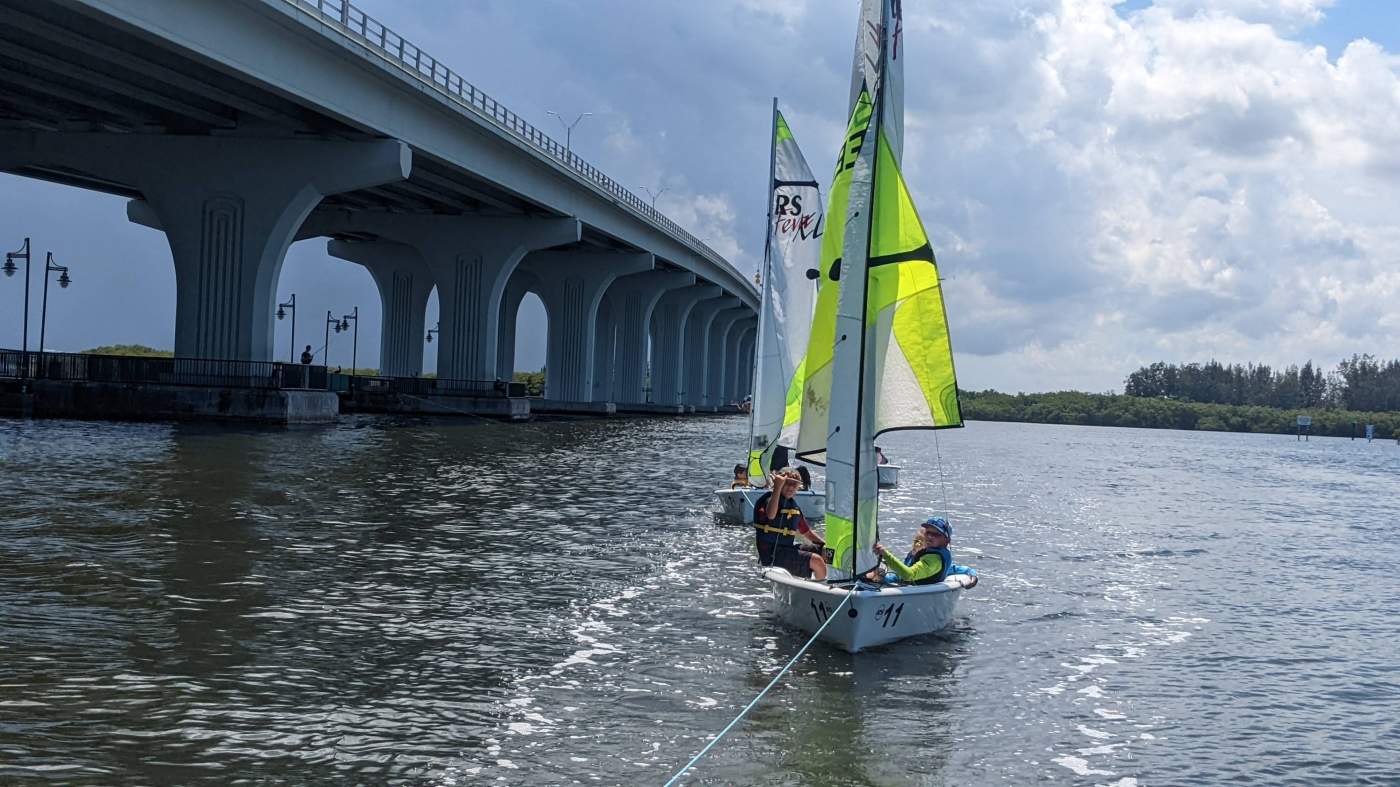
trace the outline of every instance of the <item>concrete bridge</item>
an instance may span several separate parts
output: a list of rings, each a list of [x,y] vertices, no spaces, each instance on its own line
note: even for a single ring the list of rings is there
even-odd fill
[[[440,305],[438,377],[476,382],[511,377],[517,309],[525,292],[537,293],[548,311],[547,398],[572,402],[644,403],[671,405],[714,406],[747,393],[754,348],[758,297],[751,282],[711,248],[585,161],[346,0],[0,0],[0,171],[127,196],[130,220],[165,231],[172,251],[177,284],[176,356],[255,361],[272,359],[277,284],[286,251],[293,240],[325,236],[330,254],[368,268],[382,296],[381,372],[399,377],[422,374],[426,300],[436,287]]]

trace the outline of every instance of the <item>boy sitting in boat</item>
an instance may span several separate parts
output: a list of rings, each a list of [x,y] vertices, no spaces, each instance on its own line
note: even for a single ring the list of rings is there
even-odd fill
[[[750,488],[751,485],[746,464],[735,464],[733,471],[733,478],[730,489],[735,489]]]
[[[808,525],[794,496],[801,487],[800,475],[790,467],[772,473],[772,489],[761,496],[755,504],[754,520],[756,549],[761,566],[783,568],[794,576],[805,578],[810,576],[819,580],[826,577],[826,564],[819,555],[798,549],[795,539],[799,535],[821,549],[826,544]]]
[[[873,548],[889,569],[904,583],[918,585],[942,582],[949,574],[963,574],[971,576],[972,580],[966,587],[975,586],[978,577],[974,568],[954,564],[949,546],[953,532],[952,526],[943,517],[932,517],[924,522],[917,531],[911,548],[902,561],[878,542]]]

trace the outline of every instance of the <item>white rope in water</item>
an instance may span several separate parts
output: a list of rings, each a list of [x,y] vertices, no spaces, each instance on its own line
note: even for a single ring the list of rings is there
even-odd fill
[[[665,783],[665,787],[672,787],[727,734],[737,725],[799,660],[841,609],[847,604],[855,590],[854,584],[851,589],[813,635],[753,700],[683,767]]]

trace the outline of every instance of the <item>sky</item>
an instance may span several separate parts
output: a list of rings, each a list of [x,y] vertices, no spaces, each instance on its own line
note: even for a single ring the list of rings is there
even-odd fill
[[[938,255],[961,387],[1013,391],[1120,390],[1128,372],[1156,360],[1332,364],[1354,353],[1400,353],[1400,2],[1377,0],[905,0],[906,102],[905,172]],[[573,149],[640,194],[662,190],[656,205],[748,272],[761,264],[771,97],[776,95],[813,169],[825,184],[842,133],[857,3],[852,0],[480,0],[363,0],[359,5],[541,128],[564,132],[554,116],[592,112],[573,129]],[[112,342],[173,346],[174,275],[162,234],[126,222],[123,200],[0,174],[0,245],[15,247],[25,235],[72,269],[73,287],[50,292],[49,348],[69,351]],[[377,365],[379,298],[365,269],[326,257],[324,240],[295,243],[282,270],[280,294],[298,293],[298,344],[321,344],[326,310],[360,309],[359,364]],[[532,298],[521,311],[517,368],[538,369],[544,359],[544,309]],[[19,346],[21,287],[0,278],[0,346]],[[332,336],[331,362],[349,364],[350,337]],[[289,347],[289,320],[279,324],[278,355]],[[38,333],[38,281],[31,332]]]

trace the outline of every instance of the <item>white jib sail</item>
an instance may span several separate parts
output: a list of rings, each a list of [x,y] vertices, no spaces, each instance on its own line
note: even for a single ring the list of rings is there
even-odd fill
[[[769,473],[773,451],[778,444],[795,449],[799,426],[801,385],[798,380],[810,333],[815,287],[808,273],[819,267],[823,221],[823,209],[819,187],[775,101],[767,251],[756,364],[749,461],[751,474]]]

